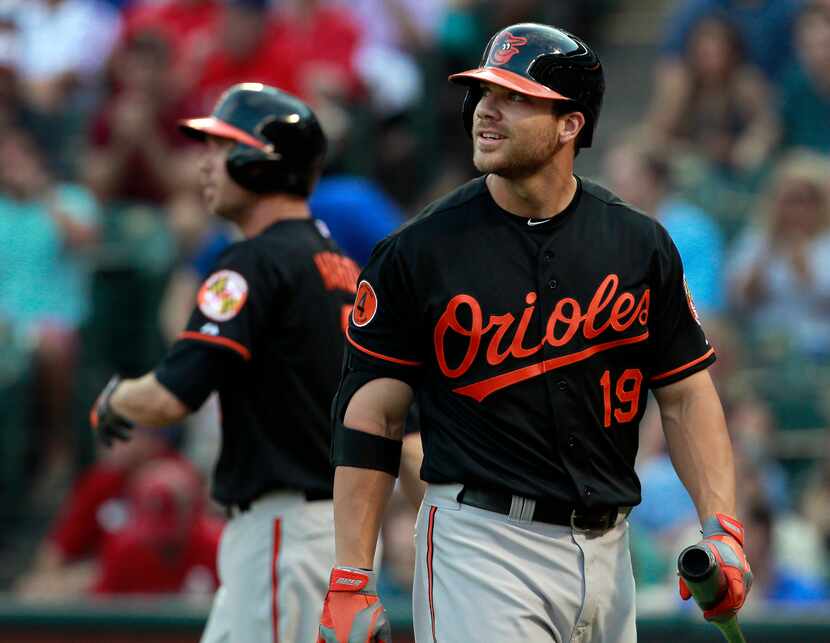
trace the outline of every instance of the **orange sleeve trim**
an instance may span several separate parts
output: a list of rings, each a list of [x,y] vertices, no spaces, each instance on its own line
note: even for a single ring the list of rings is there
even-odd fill
[[[178,339],[189,339],[211,343],[232,349],[239,354],[246,360],[251,360],[251,353],[247,348],[238,342],[227,338],[209,335],[193,331],[184,331],[179,335]]]
[[[417,361],[405,360],[384,355],[366,348],[362,346],[352,339],[348,330],[346,331],[346,337],[350,344],[351,344],[360,351],[377,358],[394,363],[409,366],[420,366],[423,364]]]
[[[681,366],[671,370],[652,377],[649,380],[652,382],[667,378],[690,368],[709,358],[710,356],[714,354],[714,348],[710,348],[705,354]]]

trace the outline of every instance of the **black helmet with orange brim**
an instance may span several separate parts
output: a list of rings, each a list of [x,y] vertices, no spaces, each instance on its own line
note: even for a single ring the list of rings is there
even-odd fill
[[[298,98],[279,89],[258,83],[241,83],[231,87],[223,93],[210,116],[183,120],[179,127],[185,135],[198,140],[213,136],[234,141],[236,145],[229,152],[226,163],[228,173],[241,186],[255,193],[283,192],[308,197],[321,171],[326,151],[326,138],[312,109]]]
[[[580,39],[559,28],[536,23],[520,23],[505,28],[492,37],[484,51],[479,67],[449,76],[450,81],[469,86],[462,108],[463,120],[468,133],[472,133],[472,118],[476,105],[481,97],[480,82],[489,82],[529,96],[572,103],[575,110],[584,113],[586,123],[577,141],[577,148],[590,147],[599,117],[605,88],[603,70],[598,55]]]

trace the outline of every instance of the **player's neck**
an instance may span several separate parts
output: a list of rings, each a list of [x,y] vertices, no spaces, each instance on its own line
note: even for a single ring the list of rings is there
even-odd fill
[[[238,222],[239,227],[246,238],[251,238],[259,234],[271,225],[279,221],[294,219],[309,219],[311,215],[307,200],[303,197],[285,194],[274,194],[259,197],[248,211],[244,220]]]
[[[577,187],[577,182],[573,174],[572,164],[567,167],[550,166],[543,171],[522,179],[510,179],[490,173],[487,178],[487,185],[493,198],[502,209],[520,216],[536,218],[548,218],[565,210],[574,197]]]

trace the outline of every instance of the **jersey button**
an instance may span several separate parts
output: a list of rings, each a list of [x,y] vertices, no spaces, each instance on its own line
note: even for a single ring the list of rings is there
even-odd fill
[[[566,381],[562,380],[560,380],[557,385],[558,385],[559,390],[564,391],[568,389],[568,385]]]
[[[573,448],[576,446],[576,440],[574,435],[570,434],[568,438],[567,443],[568,447]]]
[[[585,486],[584,489],[584,493],[585,497],[590,497],[593,493],[594,492],[593,488],[589,486]]]
[[[550,289],[555,289],[558,287],[558,283],[556,279],[551,279],[547,284]]]
[[[545,252],[543,256],[544,261],[547,263],[551,262],[554,256],[552,252]]]

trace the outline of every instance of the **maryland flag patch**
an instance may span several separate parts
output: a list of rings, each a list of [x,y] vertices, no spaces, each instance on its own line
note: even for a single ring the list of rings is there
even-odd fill
[[[688,285],[684,276],[683,283],[688,304],[691,313],[693,318],[699,326],[701,322]]]
[[[244,277],[235,271],[227,270],[221,270],[211,275],[204,283],[199,291],[197,299],[199,308],[205,316],[215,321],[227,321],[236,316],[243,307],[247,299],[248,293],[248,285]]]

